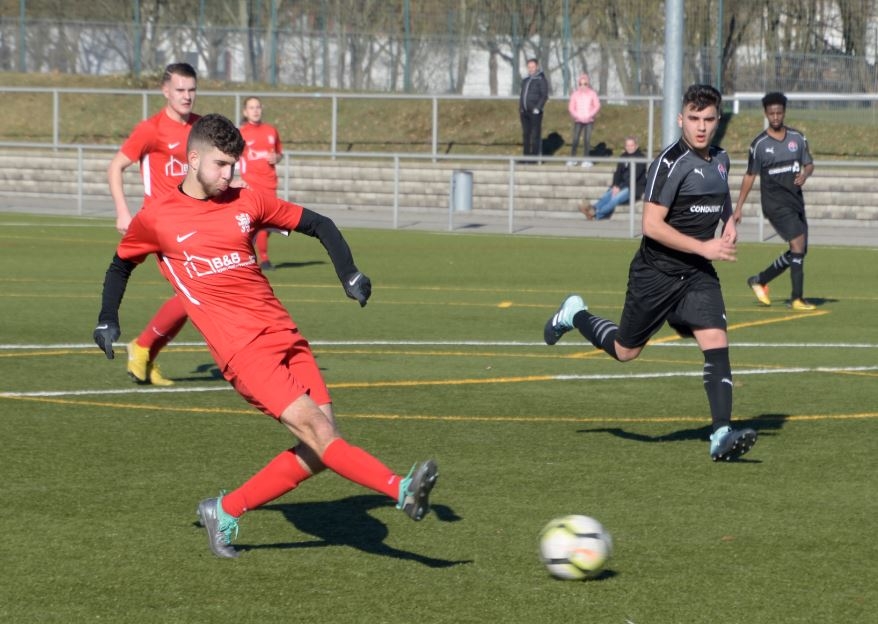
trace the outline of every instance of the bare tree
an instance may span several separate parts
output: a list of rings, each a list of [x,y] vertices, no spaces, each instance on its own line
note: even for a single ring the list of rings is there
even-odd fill
[[[841,20],[841,26],[843,46],[843,54],[858,59],[854,73],[857,86],[861,91],[874,91],[878,85],[878,76],[876,76],[876,63],[869,63],[867,59],[867,40],[870,23],[876,16],[876,0],[838,0]]]

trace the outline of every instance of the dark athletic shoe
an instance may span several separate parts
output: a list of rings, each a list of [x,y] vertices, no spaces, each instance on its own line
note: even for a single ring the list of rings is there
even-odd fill
[[[419,522],[430,510],[429,495],[435,484],[438,477],[438,469],[434,461],[428,460],[414,465],[405,478],[400,481],[398,502],[397,508],[402,510],[414,520]]]
[[[562,303],[552,317],[549,318],[544,327],[544,340],[547,345],[554,345],[567,332],[573,329],[573,317],[580,311],[588,309],[581,297],[577,295],[569,295]]]
[[[710,456],[713,461],[731,461],[740,457],[749,451],[757,441],[757,434],[754,429],[747,428],[739,430],[734,430],[727,426],[719,429],[710,436]]]
[[[200,502],[196,511],[201,524],[206,530],[211,551],[218,557],[229,558],[237,558],[241,554],[231,544],[231,540],[238,535],[238,524],[237,519],[223,511],[220,506],[221,496],[217,498],[209,498]]]

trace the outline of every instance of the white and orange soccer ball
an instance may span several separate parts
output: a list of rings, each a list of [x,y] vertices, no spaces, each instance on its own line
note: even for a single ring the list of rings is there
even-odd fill
[[[582,515],[568,515],[552,519],[541,531],[539,537],[539,549],[540,559],[552,576],[565,580],[582,580],[596,577],[602,572],[612,553],[612,538],[600,522],[588,516]]]

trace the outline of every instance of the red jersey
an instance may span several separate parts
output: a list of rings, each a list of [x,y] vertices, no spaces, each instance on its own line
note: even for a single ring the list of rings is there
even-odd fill
[[[188,168],[186,145],[191,127],[200,116],[192,113],[185,123],[172,120],[164,109],[155,115],[137,124],[121,148],[121,152],[132,161],[139,162],[144,188],[144,208],[149,206],[159,197],[182,182]]]
[[[246,145],[240,160],[240,175],[247,184],[258,190],[276,192],[278,181],[275,165],[269,163],[268,156],[273,153],[280,155],[283,151],[279,135],[276,129],[269,124],[263,123],[255,124],[247,122],[240,129]]]
[[[178,189],[166,194],[135,216],[116,250],[120,258],[139,263],[152,253],[157,255],[161,271],[183,301],[189,317],[204,337],[221,370],[235,354],[260,334],[297,328],[288,312],[274,294],[269,282],[260,269],[251,241],[256,230],[267,227],[292,230],[299,224],[303,210],[302,206],[247,189],[231,188],[218,197],[201,200],[191,198]]]

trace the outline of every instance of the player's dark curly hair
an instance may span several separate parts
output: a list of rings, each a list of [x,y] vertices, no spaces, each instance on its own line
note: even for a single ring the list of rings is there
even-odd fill
[[[710,85],[704,84],[693,84],[687,88],[682,100],[682,108],[684,109],[691,104],[697,111],[701,111],[710,106],[715,106],[717,111],[721,111],[722,99],[722,95],[717,89]]]
[[[215,147],[224,154],[238,158],[243,151],[245,143],[238,129],[231,120],[220,114],[207,114],[196,121],[191,128],[186,149],[191,150],[196,145]]]
[[[781,105],[785,109],[787,105],[787,97],[783,93],[779,92],[770,92],[765,95],[762,99],[762,104],[764,109],[770,106],[775,105]]]

